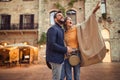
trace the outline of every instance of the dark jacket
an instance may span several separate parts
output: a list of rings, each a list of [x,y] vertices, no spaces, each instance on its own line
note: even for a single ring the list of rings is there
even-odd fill
[[[64,44],[64,32],[62,28],[60,28],[62,27],[57,24],[56,24],[54,25],[48,29],[47,33],[47,37],[46,52],[46,59],[49,63],[50,62],[61,64],[64,60],[64,55],[67,51],[67,49]]]

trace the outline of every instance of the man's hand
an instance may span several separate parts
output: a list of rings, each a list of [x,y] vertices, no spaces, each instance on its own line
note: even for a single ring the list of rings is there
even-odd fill
[[[72,48],[71,48],[67,46],[67,53],[71,53],[72,52]]]
[[[95,14],[100,7],[100,3],[99,1],[93,11],[93,14]]]

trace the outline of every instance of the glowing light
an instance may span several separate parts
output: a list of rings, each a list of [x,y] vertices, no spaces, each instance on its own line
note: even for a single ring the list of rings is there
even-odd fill
[[[42,48],[43,46],[44,45],[39,46]]]

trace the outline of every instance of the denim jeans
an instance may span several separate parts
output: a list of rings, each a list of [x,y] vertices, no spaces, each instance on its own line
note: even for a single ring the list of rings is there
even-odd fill
[[[80,80],[80,64],[76,65],[77,66],[72,66],[69,64],[69,60],[67,59],[65,59],[62,69],[61,75],[61,79],[59,80],[64,80],[65,76],[66,78],[66,80],[72,80],[72,68],[73,70],[74,80]]]
[[[65,63],[66,60],[65,60],[62,66],[62,68],[60,80],[64,80],[66,76]]]
[[[52,69],[52,79],[55,80],[60,80],[61,73],[62,67],[63,64],[58,64],[50,62]]]

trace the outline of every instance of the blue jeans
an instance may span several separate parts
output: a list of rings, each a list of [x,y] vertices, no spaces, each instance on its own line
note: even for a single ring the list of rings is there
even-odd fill
[[[61,73],[62,67],[63,64],[58,64],[50,62],[52,69],[52,79],[55,80],[60,80]]]
[[[64,79],[66,76],[65,64],[65,60],[62,66],[61,75],[60,80],[64,80]]]
[[[59,80],[64,80],[65,76],[66,78],[66,80],[72,80],[72,67],[73,69],[74,80],[80,80],[80,64],[76,65],[77,66],[72,66],[69,64],[69,60],[67,59],[65,59],[62,69],[61,75],[61,79]]]

